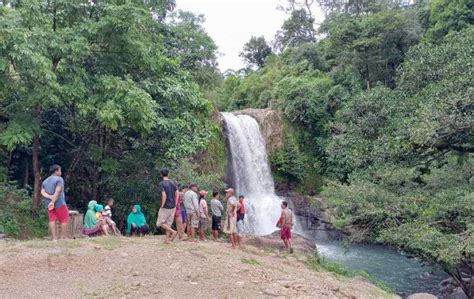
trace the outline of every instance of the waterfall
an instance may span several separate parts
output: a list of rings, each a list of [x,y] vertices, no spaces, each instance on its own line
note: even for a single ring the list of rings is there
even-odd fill
[[[236,191],[236,196],[241,195],[245,196],[246,217],[244,225],[247,232],[258,235],[265,235],[270,234],[276,230],[276,223],[281,212],[280,206],[282,199],[275,194],[274,184],[267,158],[265,142],[260,131],[260,127],[254,118],[246,115],[235,115],[231,113],[221,113],[224,119],[226,132],[229,143],[230,151],[230,170],[234,188]]]

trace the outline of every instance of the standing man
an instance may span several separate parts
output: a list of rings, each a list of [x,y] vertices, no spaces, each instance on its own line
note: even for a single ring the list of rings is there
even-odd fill
[[[199,222],[199,237],[201,241],[205,241],[205,234],[208,228],[209,217],[208,214],[208,206],[206,201],[206,197],[208,193],[207,191],[203,190],[199,192],[199,217],[200,215]]]
[[[224,227],[224,232],[230,235],[230,238],[232,246],[235,249],[237,245],[237,230],[236,226],[237,214],[238,202],[234,195],[235,193],[234,188],[230,188],[226,190],[225,189],[227,201],[227,212],[226,219]]]
[[[49,228],[51,232],[53,241],[57,241],[56,226],[56,221],[59,221],[61,225],[61,239],[66,239],[68,226],[69,214],[65,199],[64,186],[64,181],[61,176],[62,174],[61,167],[55,164],[50,167],[50,171],[51,175],[42,183],[41,194],[48,202],[48,210]]]
[[[179,192],[176,183],[169,179],[169,169],[163,168],[160,172],[162,179],[158,186],[158,190],[161,194],[161,207],[159,211],[157,221],[156,223],[157,227],[162,227],[166,231],[165,242],[167,244],[171,241],[173,241],[177,234],[177,231],[173,230],[171,226],[175,217],[176,203],[176,199],[179,198]]]
[[[188,225],[188,233],[189,241],[195,242],[195,236],[196,230],[199,226],[199,205],[197,191],[198,191],[198,187],[196,183],[191,183],[190,188],[184,195],[184,203],[187,215]]]
[[[176,201],[175,220],[178,233],[179,240],[183,240],[185,234],[186,224],[186,212],[183,203],[184,198],[184,194],[187,190],[187,186],[181,186],[179,192],[179,196]]]
[[[292,211],[288,208],[288,204],[285,200],[281,204],[282,211],[280,219],[281,233],[281,238],[283,241],[286,249],[288,249],[290,253],[293,253],[292,242],[292,238],[291,231],[293,223],[293,218]]]
[[[244,199],[244,195],[240,195],[238,200],[237,215],[237,222],[236,226],[237,230],[237,237],[236,242],[239,247],[241,246],[241,239],[244,232],[244,226],[245,210]]]
[[[221,229],[221,221],[222,213],[224,210],[223,206],[220,200],[220,193],[217,191],[213,191],[213,198],[210,203],[211,207],[212,219],[212,232],[213,240],[216,241],[218,240],[219,232]]]

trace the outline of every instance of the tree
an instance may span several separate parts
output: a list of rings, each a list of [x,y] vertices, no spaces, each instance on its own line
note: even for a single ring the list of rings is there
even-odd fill
[[[329,66],[333,68],[350,69],[356,71],[363,80],[366,88],[370,88],[377,82],[382,82],[392,87],[394,86],[396,68],[403,62],[404,56],[410,47],[418,42],[423,32],[416,15],[416,10],[412,9],[392,11],[387,10],[362,18],[354,18],[347,15],[338,15],[327,19],[320,29],[321,32],[328,35],[323,42],[323,47]]]
[[[281,31],[278,32],[275,39],[275,42],[278,49],[283,50],[289,47],[295,47],[302,44],[307,43],[312,43],[316,41],[316,32],[314,28],[314,18],[306,10],[302,9],[298,9],[291,12],[290,18],[284,21]]]
[[[161,27],[164,38],[164,45],[167,56],[178,59],[181,68],[190,71],[196,81],[202,86],[210,87],[221,79],[217,70],[217,56],[216,58],[217,46],[203,28],[204,16],[200,15],[196,15],[190,12],[179,10],[168,17],[170,25]]]
[[[208,118],[211,108],[210,104],[201,97],[198,86],[191,80],[188,72],[180,68],[173,57],[167,57],[160,32],[166,24],[157,21],[153,13],[155,2],[112,3],[99,1],[85,4],[66,1],[20,1],[12,8],[0,6],[0,96],[1,126],[5,128],[0,134],[0,143],[8,149],[14,158],[20,154],[20,147],[30,148],[35,181],[34,204],[38,205],[41,174],[41,165],[62,161],[70,188],[71,203],[81,206],[86,199],[97,199],[107,190],[107,186],[119,170],[127,171],[120,168],[122,159],[136,158],[144,149],[154,154],[151,160],[157,162],[166,158],[172,160],[189,155],[204,147],[209,137]],[[29,151],[21,154],[21,162]]]
[[[367,15],[370,13],[377,12],[384,9],[391,8],[396,8],[402,6],[407,6],[419,1],[403,0],[347,0],[343,1],[339,0],[317,0],[320,6],[327,16],[334,13],[341,13],[358,16],[363,15]]]
[[[447,34],[451,31],[458,31],[474,23],[474,16],[472,12],[474,9],[474,2],[470,0],[431,0],[430,25],[427,35],[428,39],[435,41],[439,41]]]
[[[284,144],[282,148],[272,154],[271,159],[271,164],[273,168],[274,168],[278,175],[288,180],[288,183],[293,182],[299,182],[303,181],[308,171],[308,162],[306,156],[299,150],[298,144],[294,138],[289,138]]]
[[[259,68],[263,67],[268,56],[272,54],[272,50],[265,40],[264,36],[255,37],[253,35],[250,40],[245,44],[243,50],[239,56],[242,57],[249,68]]]

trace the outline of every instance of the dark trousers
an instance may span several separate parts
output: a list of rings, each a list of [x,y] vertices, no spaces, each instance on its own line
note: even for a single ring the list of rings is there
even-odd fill
[[[132,225],[131,232],[133,234],[138,234],[145,235],[149,233],[149,226],[146,224],[143,225],[139,227],[133,227]]]

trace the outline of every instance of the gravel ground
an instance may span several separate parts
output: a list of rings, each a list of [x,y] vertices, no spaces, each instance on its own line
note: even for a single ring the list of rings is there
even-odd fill
[[[57,243],[42,240],[6,242],[0,240],[0,298],[63,298],[106,297],[121,298],[134,297],[145,298],[251,298],[260,297],[339,298],[395,298],[362,279],[339,277],[331,273],[313,271],[305,265],[306,255],[299,253],[292,255],[274,250],[265,250],[247,245],[243,250],[230,248],[227,243],[207,241],[195,244],[179,241],[169,245],[164,245],[162,237],[153,236],[142,238],[103,238],[61,241]]]

